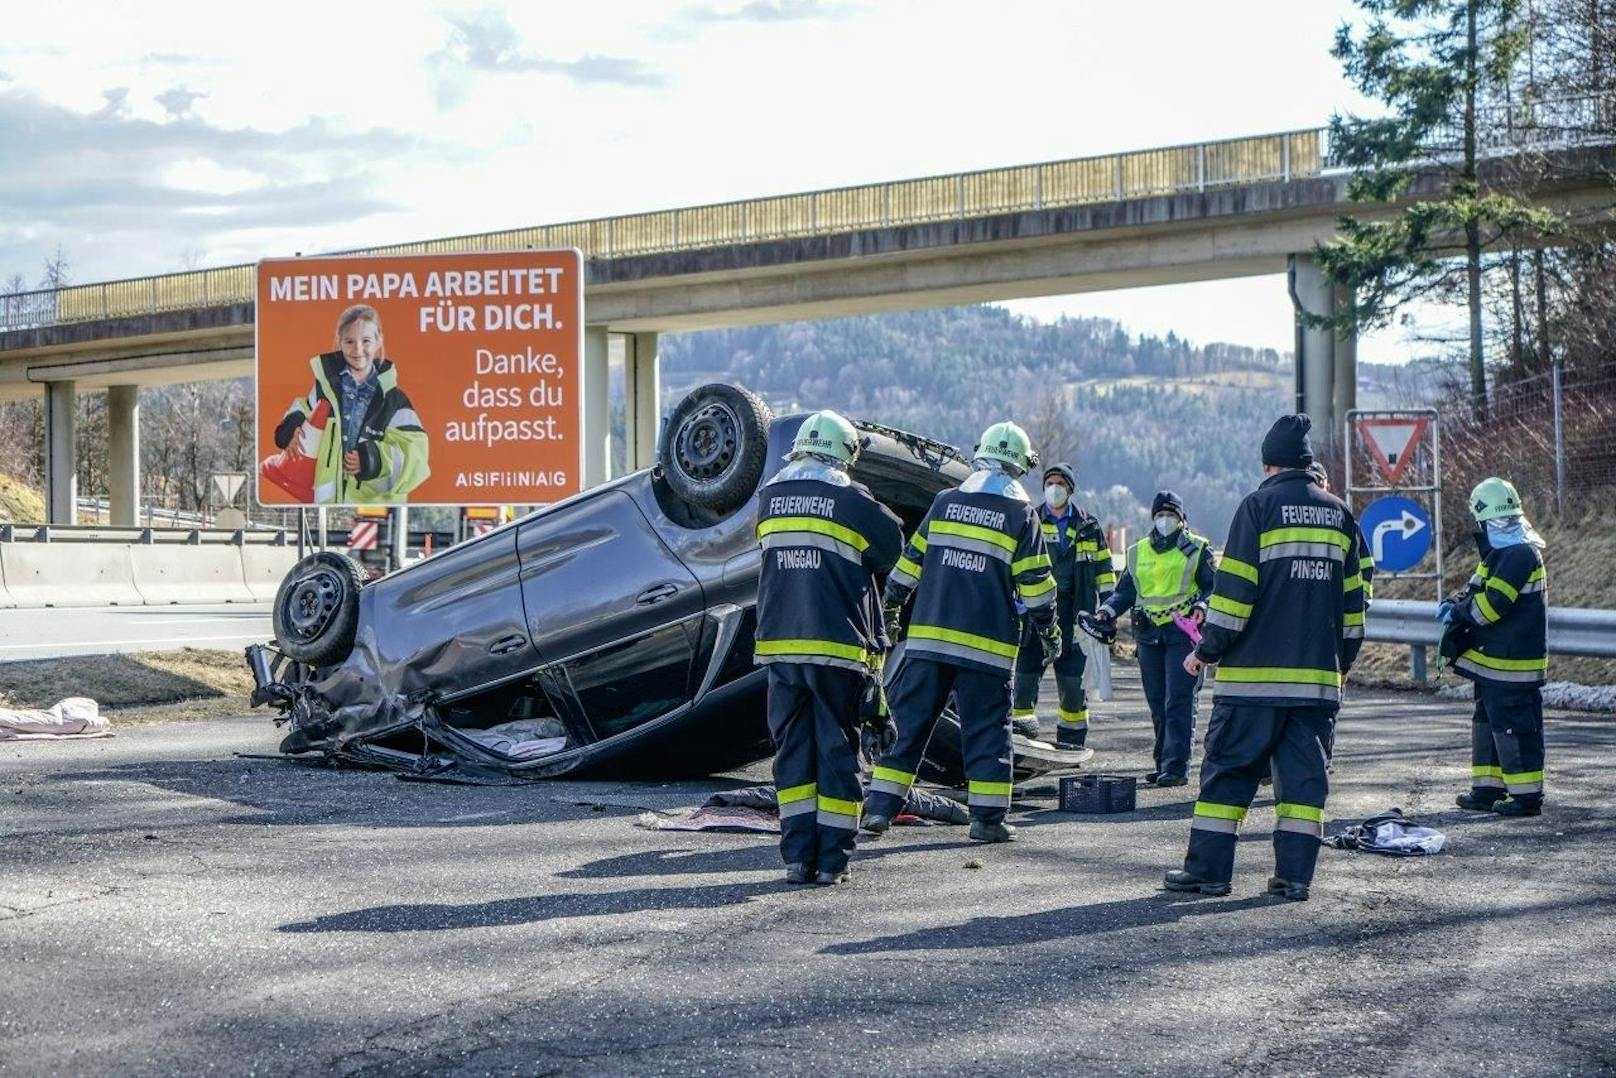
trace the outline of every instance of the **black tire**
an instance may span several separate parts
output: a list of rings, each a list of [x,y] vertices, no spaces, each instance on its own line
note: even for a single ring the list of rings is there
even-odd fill
[[[364,583],[363,570],[350,558],[328,551],[319,551],[300,560],[281,583],[273,606],[272,621],[276,644],[288,657],[315,667],[333,666],[345,659],[352,650],[358,623],[360,590]]]
[[[696,506],[724,515],[734,511],[750,499],[765,468],[772,412],[759,397],[740,387],[724,384],[708,384],[692,390],[672,411],[658,459],[667,485],[677,497]]]

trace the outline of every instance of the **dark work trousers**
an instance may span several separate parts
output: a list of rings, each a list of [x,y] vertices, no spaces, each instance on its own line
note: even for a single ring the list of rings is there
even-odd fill
[[[1160,777],[1187,777],[1193,742],[1199,679],[1184,670],[1183,663],[1194,647],[1189,637],[1174,625],[1145,630],[1138,638],[1137,653],[1141,677],[1154,731],[1154,767]]]
[[[1309,707],[1276,708],[1215,702],[1207,731],[1198,798],[1195,806],[1185,870],[1205,880],[1222,883],[1231,881],[1238,832],[1266,768],[1273,767],[1277,821],[1274,835],[1275,875],[1292,883],[1311,884],[1323,832],[1323,815],[1328,785],[1324,744],[1329,736],[1335,708]]]
[[[1541,690],[1539,686],[1497,686],[1479,681],[1474,684],[1476,701],[1472,724],[1472,789],[1476,797],[1497,799],[1506,794],[1525,804],[1540,804],[1542,800],[1545,757]]]
[[[1056,606],[1056,619],[1062,642],[1062,655],[1053,663],[1058,699],[1057,746],[1082,747],[1086,740],[1089,719],[1083,682],[1086,660],[1084,652],[1074,641],[1075,608],[1074,593],[1058,592]],[[1014,676],[1014,710],[1017,715],[1035,715],[1044,669],[1041,644],[1031,618],[1024,616]]]
[[[1010,806],[1012,787],[1012,753],[1010,712],[1011,688],[1007,676],[978,668],[914,657],[906,658],[888,690],[888,705],[899,731],[893,749],[879,760],[872,773],[865,811],[891,818],[899,813],[931,735],[952,691],[961,723],[961,744],[971,818],[990,823],[1002,822]]]
[[[856,836],[861,792],[859,769],[857,723],[866,678],[854,670],[811,664],[775,663],[768,665],[768,725],[776,751],[773,767],[781,820],[781,855],[787,864],[803,864],[822,872],[838,872],[848,864]]]

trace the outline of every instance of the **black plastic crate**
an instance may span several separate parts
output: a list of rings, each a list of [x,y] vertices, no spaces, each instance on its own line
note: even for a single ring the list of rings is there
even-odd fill
[[[1133,811],[1136,807],[1137,779],[1134,775],[1095,773],[1061,778],[1059,785],[1059,808],[1064,811],[1082,813],[1116,813]]]

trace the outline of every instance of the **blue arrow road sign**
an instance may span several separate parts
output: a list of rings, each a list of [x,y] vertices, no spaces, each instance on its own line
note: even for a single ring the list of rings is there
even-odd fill
[[[1371,502],[1359,517],[1359,524],[1377,569],[1388,572],[1402,572],[1414,568],[1430,550],[1433,532],[1429,514],[1425,508],[1409,498],[1398,496],[1386,496]]]

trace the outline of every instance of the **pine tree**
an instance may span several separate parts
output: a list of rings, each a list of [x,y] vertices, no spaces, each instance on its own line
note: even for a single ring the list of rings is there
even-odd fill
[[[1344,215],[1338,238],[1316,252],[1326,275],[1351,289],[1354,304],[1338,318],[1358,329],[1384,326],[1410,301],[1464,293],[1469,312],[1469,369],[1472,395],[1479,410],[1485,406],[1486,380],[1483,350],[1482,297],[1483,254],[1495,245],[1556,234],[1561,224],[1552,212],[1535,208],[1516,195],[1480,183],[1477,163],[1502,141],[1493,127],[1505,122],[1502,109],[1488,107],[1503,100],[1527,39],[1518,0],[1355,0],[1367,19],[1361,30],[1345,24],[1338,30],[1333,53],[1359,91],[1387,106],[1383,116],[1332,116],[1329,140],[1334,161],[1354,170],[1348,193],[1355,202],[1396,205],[1393,217]],[[1435,197],[1407,199],[1412,179],[1421,172],[1447,172],[1450,178]],[[1461,237],[1465,259],[1456,264],[1451,253]]]

